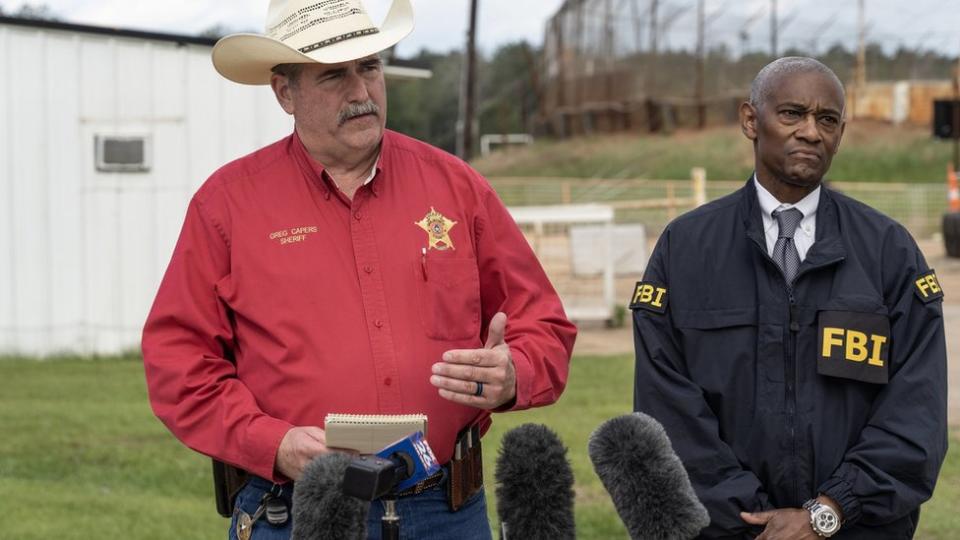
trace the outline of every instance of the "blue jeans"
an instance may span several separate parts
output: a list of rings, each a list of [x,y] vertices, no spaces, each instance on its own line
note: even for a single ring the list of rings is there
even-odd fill
[[[401,539],[434,540],[492,540],[490,526],[487,518],[485,495],[483,490],[468,500],[458,512],[450,512],[445,495],[446,481],[419,494],[398,499],[396,507],[400,518]],[[238,512],[242,511],[252,516],[257,509],[264,494],[271,489],[272,483],[254,476],[238,494],[228,536],[229,540],[237,540],[236,529]],[[289,540],[292,530],[292,518],[282,527],[272,527],[263,516],[253,526],[251,540]],[[371,505],[367,520],[367,535],[369,540],[380,540],[381,527],[380,521],[385,507],[381,501],[374,501]],[[292,485],[285,485],[281,496],[290,504],[292,493]]]

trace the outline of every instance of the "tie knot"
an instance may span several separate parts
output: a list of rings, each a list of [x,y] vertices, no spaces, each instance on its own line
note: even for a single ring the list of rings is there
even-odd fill
[[[803,213],[799,210],[795,208],[790,208],[783,210],[776,210],[771,214],[777,220],[779,228],[778,238],[793,238],[796,230],[803,218]]]

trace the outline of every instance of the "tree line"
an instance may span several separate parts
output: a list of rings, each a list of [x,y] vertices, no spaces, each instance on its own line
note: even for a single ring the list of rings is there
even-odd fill
[[[539,115],[545,88],[555,82],[546,77],[541,48],[522,41],[501,46],[489,54],[479,54],[479,133],[543,133],[543,120]],[[433,71],[433,77],[427,80],[393,81],[388,82],[389,115],[388,126],[452,152],[455,147],[463,54],[458,49],[444,53],[422,50],[406,60]],[[877,42],[866,46],[867,81],[914,80],[950,80],[957,63],[956,59],[934,51],[901,48],[889,51]],[[616,60],[613,69],[620,73],[628,71],[643,79],[646,70],[657,69],[653,98],[693,97],[697,58],[692,50],[663,51],[652,59],[642,53]],[[757,71],[773,59],[766,53],[755,52],[737,56],[723,45],[706,52],[705,96],[747,96],[750,84]],[[836,43],[815,57],[833,69],[845,84],[853,82],[857,53]],[[799,48],[792,48],[783,52],[784,56],[810,56],[809,52]],[[593,75],[599,82],[606,74],[595,71]]]

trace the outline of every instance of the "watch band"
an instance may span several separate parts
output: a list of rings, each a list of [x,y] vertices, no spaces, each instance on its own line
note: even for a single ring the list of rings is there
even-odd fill
[[[803,504],[803,508],[807,510],[810,514],[810,519],[811,527],[818,536],[825,538],[829,538],[838,532],[841,526],[841,522],[836,512],[829,506],[822,503],[815,499],[810,499]]]

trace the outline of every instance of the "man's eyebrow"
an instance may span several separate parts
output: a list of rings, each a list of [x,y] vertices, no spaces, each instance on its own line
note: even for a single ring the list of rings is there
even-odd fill
[[[316,75],[318,79],[331,75],[337,75],[346,73],[347,69],[348,68],[343,67],[339,68],[333,68],[328,70],[322,71]]]
[[[807,105],[801,103],[788,101],[778,104],[778,108],[786,107],[800,110],[804,112],[814,110]],[[833,114],[839,116],[842,114],[839,110],[829,107],[823,107],[815,112],[822,113]]]

